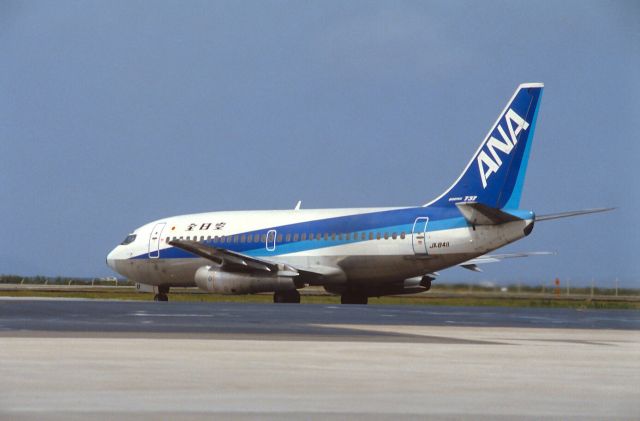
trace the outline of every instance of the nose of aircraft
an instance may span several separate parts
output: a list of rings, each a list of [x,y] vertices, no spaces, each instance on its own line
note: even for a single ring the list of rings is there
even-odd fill
[[[116,269],[116,264],[115,266],[116,258],[116,250],[115,248],[109,252],[106,258],[106,262],[109,267],[115,271]]]

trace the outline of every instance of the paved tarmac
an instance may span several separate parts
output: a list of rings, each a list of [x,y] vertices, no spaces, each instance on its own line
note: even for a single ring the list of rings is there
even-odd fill
[[[640,311],[628,310],[592,310],[486,307],[395,306],[325,305],[206,303],[117,301],[60,299],[16,299],[0,298],[0,332],[74,332],[100,336],[105,333],[134,333],[143,335],[174,334],[198,336],[204,334],[221,337],[245,335],[260,336],[282,335],[301,339],[364,340],[397,340],[402,339],[393,335],[369,334],[330,327],[337,324],[370,325],[441,326],[595,329],[617,329],[640,330]]]
[[[640,408],[640,315],[638,311],[398,306],[362,306],[128,302],[82,300],[0,299],[0,419],[22,420],[113,419],[406,419],[637,419]]]

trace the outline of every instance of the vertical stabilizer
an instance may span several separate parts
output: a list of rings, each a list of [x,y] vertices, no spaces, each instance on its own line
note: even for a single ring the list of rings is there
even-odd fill
[[[543,83],[526,83],[519,86],[460,176],[447,191],[425,206],[451,207],[460,202],[475,202],[484,204],[494,208],[503,208],[516,209],[519,204],[536,123],[540,100],[543,88]]]

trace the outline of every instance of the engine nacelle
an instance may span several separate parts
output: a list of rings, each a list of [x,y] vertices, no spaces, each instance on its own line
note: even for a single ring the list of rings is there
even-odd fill
[[[238,273],[226,272],[210,266],[203,266],[198,269],[195,274],[195,282],[198,287],[203,290],[220,294],[248,294],[253,293],[283,291],[296,289],[293,279],[290,277],[255,275],[244,273]]]

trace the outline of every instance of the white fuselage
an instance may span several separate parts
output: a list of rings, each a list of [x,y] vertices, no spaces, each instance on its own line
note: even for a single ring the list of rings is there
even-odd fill
[[[193,240],[273,262],[279,262],[325,275],[317,283],[328,287],[351,283],[365,287],[402,281],[456,265],[505,245],[525,236],[525,228],[533,222],[533,213],[520,211],[522,220],[498,225],[484,225],[472,226],[456,211],[416,207],[412,208],[371,208],[300,210],[215,212],[177,216],[154,221],[135,230],[133,242],[117,246],[107,257],[108,265],[121,274],[137,282],[154,285],[185,286],[195,285],[194,276],[198,268],[211,263],[205,259],[171,246],[168,242],[175,239]]]

